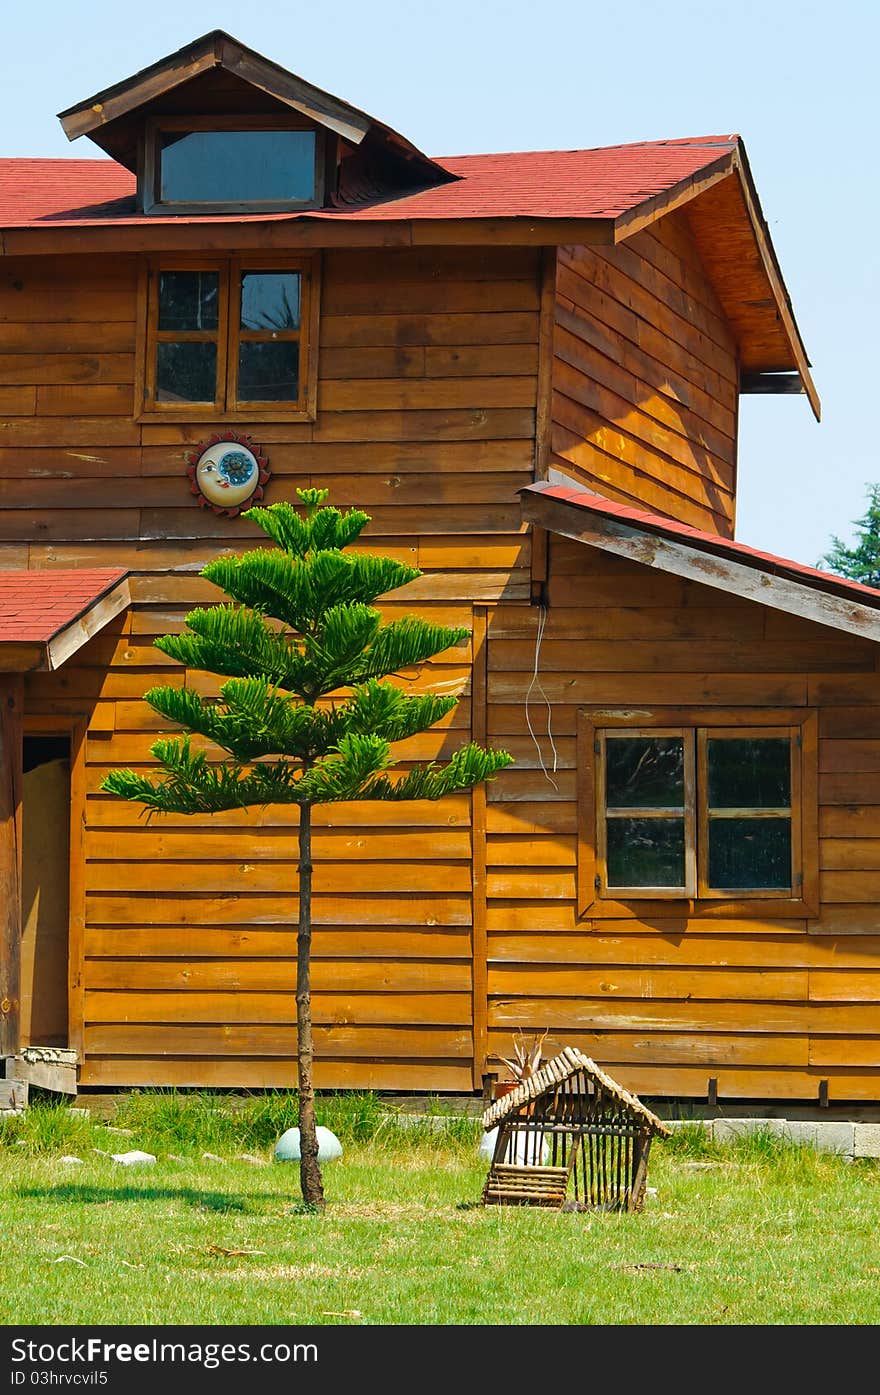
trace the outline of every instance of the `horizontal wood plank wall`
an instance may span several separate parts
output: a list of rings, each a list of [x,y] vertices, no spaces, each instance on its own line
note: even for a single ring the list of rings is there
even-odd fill
[[[500,605],[489,619],[489,740],[513,750],[518,763],[489,790],[487,820],[489,1047],[494,1058],[510,1055],[514,1031],[550,1028],[547,1049],[578,1045],[624,1085],[646,1096],[693,1096],[706,1099],[709,1077],[717,1079],[718,1099],[817,1099],[821,1080],[828,1080],[829,1100],[876,1101],[880,1095],[880,696],[877,646],[550,535],[549,611],[534,685],[538,611]],[[606,704],[639,706],[815,706],[819,719],[820,914],[811,919],[676,918],[674,911],[648,919],[578,919],[575,897],[577,823],[575,738],[580,705]]]
[[[0,283],[0,568],[120,565],[132,569],[133,607],[57,673],[28,678],[26,706],[31,715],[81,711],[90,721],[86,757],[86,905],[82,1084],[269,1086],[295,1083],[295,832],[288,810],[144,823],[136,806],[100,794],[100,781],[111,766],[150,769],[149,746],[162,724],[140,698],[151,683],[183,683],[184,672],[151,646],[154,636],[179,628],[187,607],[221,597],[197,572],[210,558],[264,539],[255,526],[198,509],[185,475],[185,449],[211,434],[217,424],[137,423],[134,410],[137,262],[134,258],[5,260]],[[426,574],[385,609],[389,616],[414,607],[444,623],[471,625],[474,601],[528,600],[530,558],[516,491],[533,477],[540,269],[537,249],[328,252],[323,262],[317,421],[312,424],[260,425],[251,430],[272,464],[266,502],[293,498],[296,486],[329,486],[332,504],[362,506],[373,516],[364,545],[419,566]],[[343,806],[316,814],[314,1011],[318,1086],[468,1090],[472,1089],[471,848],[469,799],[421,806]],[[463,645],[400,681],[463,696],[452,718],[401,753],[414,759],[450,753],[470,737],[470,647]],[[205,693],[215,690],[215,679],[190,672],[184,680]]]
[[[550,467],[617,501],[633,503],[725,537],[733,534],[736,479],[736,416],[738,385],[736,346],[718,299],[706,277],[685,219],[674,213],[617,247],[561,247],[558,257],[551,418]]]

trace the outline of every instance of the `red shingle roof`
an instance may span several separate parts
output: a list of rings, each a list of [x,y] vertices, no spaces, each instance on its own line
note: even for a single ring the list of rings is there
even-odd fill
[[[750,547],[740,542],[697,529],[663,516],[618,503],[575,486],[540,483],[523,488],[520,494],[539,493],[542,498],[551,499],[618,520],[638,528],[691,544],[695,548],[810,585],[815,588],[847,597],[873,608],[880,608],[880,590],[791,560]]]
[[[0,571],[0,644],[46,643],[86,613],[100,598],[119,584],[129,574],[125,569],[111,568],[23,571]],[[0,669],[2,669],[2,648],[0,648]]]
[[[459,178],[450,182],[367,205],[289,213],[186,217],[137,214],[134,207],[135,178],[127,169],[110,160],[0,159],[0,226],[66,225],[208,221],[276,221],[300,217],[352,221],[510,217],[611,220],[690,179],[738,146],[737,135],[720,135],[581,150],[507,153],[448,157],[436,161]]]

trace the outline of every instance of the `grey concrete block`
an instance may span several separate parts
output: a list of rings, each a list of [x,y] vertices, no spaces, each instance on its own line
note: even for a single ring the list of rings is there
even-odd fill
[[[782,1136],[790,1143],[801,1146],[817,1147],[819,1124],[813,1121],[783,1121]]]
[[[722,1144],[728,1143],[746,1135],[765,1129],[769,1121],[765,1119],[748,1117],[741,1118],[730,1117],[728,1118],[716,1118],[712,1123],[712,1136],[715,1143]]]
[[[820,1121],[817,1126],[817,1137],[816,1146],[821,1150],[835,1153],[852,1158],[854,1151],[854,1134],[855,1126],[852,1122],[838,1121]]]
[[[880,1158],[880,1123],[854,1123],[853,1128],[854,1135],[853,1146],[854,1157]]]

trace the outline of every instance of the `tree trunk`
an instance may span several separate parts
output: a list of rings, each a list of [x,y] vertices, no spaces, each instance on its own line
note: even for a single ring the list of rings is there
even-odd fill
[[[300,1132],[300,1176],[303,1199],[308,1205],[323,1209],[325,1202],[318,1156],[313,1079],[312,1075],[313,1053],[310,988],[312,858],[311,853],[311,806],[303,803],[300,807],[299,845],[299,917],[297,947],[297,982],[296,993],[297,1015],[299,1128]]]

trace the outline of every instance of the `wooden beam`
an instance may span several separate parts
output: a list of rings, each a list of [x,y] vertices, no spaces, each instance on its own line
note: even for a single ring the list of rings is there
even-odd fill
[[[487,918],[487,794],[485,782],[472,789],[472,1015],[473,1049],[472,1078],[475,1089],[481,1089],[487,1064],[488,1044],[488,941]],[[472,630],[473,660],[471,695],[471,739],[482,745],[487,742],[488,698],[488,608],[484,605],[474,605]]]
[[[17,1055],[20,1045],[21,946],[21,815],[23,679],[18,675],[0,674],[0,1058]]]
[[[51,670],[57,669],[112,619],[132,604],[128,579],[124,579],[102,596],[82,615],[52,638],[47,645],[47,661],[45,667]]]
[[[440,246],[544,246],[552,244],[612,245],[614,227],[609,219],[570,219],[482,218],[384,221],[312,216],[282,217],[267,215],[259,220],[194,220],[186,223],[145,219],[128,222],[96,220],[92,223],[14,227],[0,230],[0,256],[63,255],[74,253],[113,254],[144,252],[190,252],[208,255],[214,252],[282,249],[289,252],[315,248]]]
[[[353,144],[359,144],[373,123],[367,115],[300,78],[218,30],[208,34],[125,80],[112,86],[59,114],[62,127],[71,140],[127,115],[214,67],[223,68],[315,121],[335,131]]]
[[[866,639],[880,642],[880,610],[776,574],[760,567],[755,567],[592,513],[586,508],[543,496],[539,491],[528,488],[520,492],[525,519],[556,533],[651,568],[655,568]]]
[[[720,180],[729,176],[735,166],[736,150],[727,149],[713,162],[704,167],[696,174],[682,180],[671,188],[651,198],[639,203],[636,207],[618,216],[614,221],[614,243],[626,240],[674,210],[690,202]]]
[[[792,351],[799,375],[817,421],[821,420],[821,404],[809,370],[809,361],[794,317],[789,298],[760,206],[757,193],[745,153],[740,144],[737,149],[734,169],[740,185],[743,198],[752,227],[759,256],[771,287],[777,310]]]

